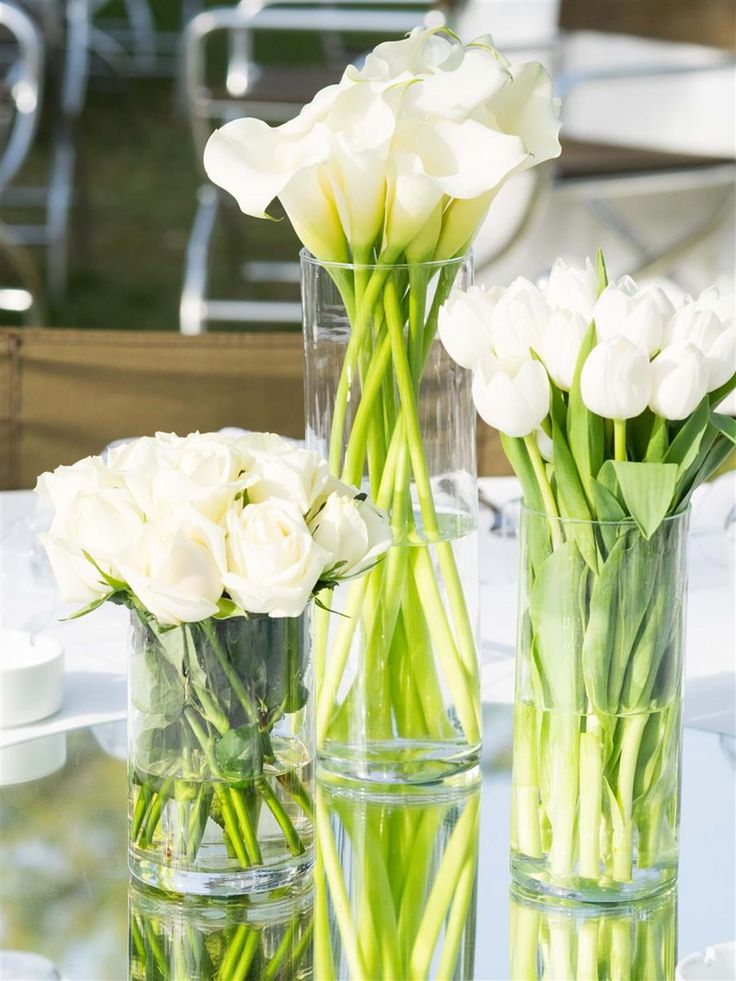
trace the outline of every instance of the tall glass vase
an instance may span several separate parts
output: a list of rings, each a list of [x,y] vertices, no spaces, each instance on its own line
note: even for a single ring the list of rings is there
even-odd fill
[[[236,617],[224,620],[211,619],[164,629],[148,613],[131,613],[128,733],[129,807],[129,858],[131,873],[142,882],[172,892],[219,896],[266,892],[300,881],[312,864],[314,759],[308,614],[298,618]]]
[[[681,745],[687,513],[665,519],[649,539],[633,523],[566,521],[522,509],[521,565],[514,732],[512,831],[512,876],[526,889],[583,901],[622,902],[654,894],[672,883],[677,877]]]
[[[327,455],[333,475],[361,487],[390,515],[394,542],[386,558],[366,577],[323,598],[326,606],[344,615],[330,617],[323,609],[315,615],[316,731],[321,766],[346,776],[382,782],[419,782],[449,778],[477,764],[481,737],[477,648],[478,584],[475,418],[469,374],[451,361],[437,337],[438,309],[454,285],[468,286],[472,277],[471,259],[392,266],[321,263],[302,252],[302,280],[306,366],[307,445]]]

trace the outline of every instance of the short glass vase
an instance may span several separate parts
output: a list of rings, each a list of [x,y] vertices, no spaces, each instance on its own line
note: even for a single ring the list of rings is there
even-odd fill
[[[365,576],[323,598],[326,606],[344,615],[331,617],[324,609],[315,612],[316,733],[320,767],[345,777],[382,784],[424,783],[452,779],[478,765],[481,733],[477,632],[479,612],[475,419],[470,374],[450,359],[437,334],[439,308],[454,286],[467,287],[472,281],[472,257],[404,265],[355,265],[321,262],[302,251],[307,444],[329,459],[331,474],[361,488],[390,515],[394,544],[382,562]]]
[[[514,879],[526,889],[587,902],[623,902],[655,894],[675,881],[678,867],[684,626],[685,619],[687,513],[666,518],[648,539],[632,521],[602,522],[560,520],[522,508],[521,557],[514,733],[511,867]]]
[[[270,891],[298,881],[312,866],[314,753],[311,712],[311,672],[309,654],[309,613],[297,618],[239,617],[206,620],[170,628],[160,626],[149,614],[132,611],[130,638],[128,739],[129,807],[129,863],[132,874],[144,883],[172,892],[219,896]]]

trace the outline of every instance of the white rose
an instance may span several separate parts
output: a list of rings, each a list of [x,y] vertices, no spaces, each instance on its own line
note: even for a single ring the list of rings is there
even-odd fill
[[[334,492],[327,499],[324,506],[310,523],[314,541],[332,556],[331,565],[339,564],[334,576],[339,579],[351,578],[359,575],[373,564],[390,547],[392,539],[390,527],[386,515],[367,501]]]
[[[550,315],[550,311],[546,301],[537,287],[529,281],[519,277],[505,290],[495,306],[492,317],[492,329],[493,345],[498,358],[509,356],[526,358],[531,350],[539,352]]]
[[[548,279],[542,287],[542,291],[550,307],[573,312],[581,316],[589,324],[593,316],[593,311],[598,295],[598,277],[595,267],[590,259],[586,258],[584,268],[569,264],[559,257],[553,264]]]
[[[554,310],[544,332],[539,353],[542,358],[551,378],[558,387],[566,391],[570,391],[582,343],[588,328],[589,321],[580,314],[572,311]]]
[[[325,489],[329,479],[328,466],[318,452],[295,447],[282,440],[283,446],[267,440],[263,449],[254,441],[247,446],[250,457],[248,468],[248,500],[252,503],[260,503],[275,498],[291,502],[305,515]]]
[[[708,371],[706,359],[697,347],[689,344],[684,346],[672,345],[662,350],[651,364],[652,382],[652,392],[650,397],[649,406],[653,412],[669,420],[681,420],[689,416],[705,396],[708,385]]]
[[[491,426],[512,437],[523,437],[537,429],[549,412],[550,400],[550,388],[548,376],[542,364],[530,358],[508,357],[502,359],[488,358],[480,366],[473,379],[473,398],[479,414]]]
[[[705,357],[708,374],[708,392],[713,391],[725,383],[736,370],[736,325],[733,319],[720,317],[717,313],[715,299],[712,306],[702,304],[702,295],[698,301],[686,305],[672,318],[669,331],[672,345],[682,346],[690,344],[698,348]]]
[[[125,488],[103,487],[96,490],[79,492],[56,513],[48,534],[41,537],[57,581],[62,600],[66,602],[89,602],[110,592],[110,586],[104,582],[97,568],[83,553],[88,552],[103,572],[115,578],[121,578],[120,562],[143,527],[143,516]]]
[[[650,358],[662,346],[665,324],[675,309],[662,290],[655,286],[640,289],[630,277],[626,276],[608,285],[596,302],[594,316],[598,340],[604,341],[623,336],[644,350]]]
[[[215,614],[223,589],[223,575],[225,568],[224,530],[192,508],[186,514],[181,512],[170,518],[155,519],[146,524],[121,565],[121,574],[136,597],[163,626],[203,620]]]
[[[89,456],[69,466],[59,466],[52,472],[42,473],[37,479],[35,491],[42,503],[51,507],[57,516],[65,513],[79,493],[93,491],[103,487],[120,486],[121,482],[117,475],[111,472],[99,456]]]
[[[583,401],[589,410],[605,418],[623,420],[638,416],[648,405],[652,388],[651,366],[645,351],[638,345],[623,337],[619,336],[598,344],[589,354],[583,366],[581,377],[581,393]]]
[[[454,289],[448,299],[440,308],[438,319],[438,332],[442,343],[451,358],[464,368],[472,369],[492,351],[491,318],[497,302],[503,291],[496,287],[487,290],[482,286],[471,286],[465,291]]]
[[[274,617],[298,616],[303,612],[322,573],[330,562],[330,554],[314,541],[299,508],[289,501],[273,499],[241,508],[234,506],[226,513],[228,571],[222,579],[231,598],[249,613],[267,613]]]

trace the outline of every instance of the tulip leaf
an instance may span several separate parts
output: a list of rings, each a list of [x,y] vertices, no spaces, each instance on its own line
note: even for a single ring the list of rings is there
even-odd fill
[[[677,464],[679,468],[679,475],[682,475],[697,457],[701,442],[710,422],[711,410],[706,396],[680,428],[663,458],[663,462],[667,464]]]
[[[607,713],[609,709],[608,683],[615,633],[612,615],[616,608],[620,578],[620,571],[627,539],[623,536],[617,538],[599,575],[595,578],[591,593],[589,617],[582,646],[582,664],[585,687],[589,702],[597,714]]]
[[[730,441],[731,444],[736,444],[736,420],[732,417],[723,414],[711,412],[711,424]]]
[[[596,341],[595,323],[591,323],[581,345],[568,400],[566,426],[568,444],[577,465],[584,490],[590,505],[593,505],[592,481],[603,463],[604,453],[604,420],[588,410],[582,398],[580,387],[580,379],[583,366]]]
[[[680,467],[673,463],[658,463],[611,461],[621,492],[622,497],[631,516],[639,527],[645,538],[649,539],[659,526],[672,505]]]
[[[669,448],[669,440],[667,423],[665,419],[656,415],[652,426],[644,455],[645,462],[651,462],[655,463],[662,462]]]
[[[557,709],[578,710],[582,708],[583,687],[580,666],[580,651],[583,638],[583,613],[587,578],[585,564],[574,540],[568,540],[549,554],[543,563],[530,591],[529,606],[539,664],[539,669],[550,698],[550,707]]]
[[[553,437],[555,476],[558,489],[558,497],[561,517],[575,520],[568,528],[568,532],[576,541],[581,553],[590,569],[595,572],[598,566],[598,556],[594,533],[589,523],[591,517],[587,501],[574,460],[567,443],[563,429],[558,423],[557,416],[553,413]]]
[[[718,407],[723,400],[736,388],[736,371],[724,384],[709,394],[708,398],[711,406]]]
[[[606,264],[604,255],[602,250],[598,248],[596,255],[596,269],[598,277],[599,293],[602,293],[608,284],[608,277]]]

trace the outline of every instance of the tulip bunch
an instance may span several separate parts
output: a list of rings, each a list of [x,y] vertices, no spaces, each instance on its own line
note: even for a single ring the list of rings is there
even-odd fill
[[[388,520],[358,490],[331,477],[321,457],[271,434],[193,434],[183,437],[159,432],[112,449],[105,460],[93,456],[38,477],[37,492],[55,511],[49,533],[43,539],[64,600],[87,603],[75,616],[84,615],[107,601],[130,608],[132,625],[129,696],[132,845],[144,862],[210,872],[225,860],[199,854],[210,822],[221,825],[220,842],[237,870],[277,861],[281,848],[298,856],[306,851],[312,807],[306,783],[311,765],[307,678],[310,654],[302,616],[312,597],[370,569],[391,545]],[[258,838],[268,813],[282,837],[266,850]]]
[[[714,289],[675,304],[657,287],[639,288],[629,277],[609,284],[601,255],[596,263],[574,268],[558,260],[544,284],[518,279],[506,290],[474,288],[451,295],[439,314],[439,333],[450,355],[473,372],[473,393],[480,416],[500,430],[505,451],[521,482],[525,502],[515,731],[513,844],[519,868],[563,891],[592,888],[602,898],[652,870],[671,876],[677,857],[678,773],[684,601],[684,534],[691,495],[731,454],[736,438],[736,423],[716,408],[736,386],[736,331],[727,300]]]
[[[416,30],[402,40],[379,44],[360,66],[347,67],[340,82],[323,90],[293,119],[273,129],[258,119],[233,120],[212,134],[203,162],[210,179],[232,193],[245,214],[262,218],[276,196],[299,237],[337,287],[349,330],[337,391],[316,394],[316,402],[330,405],[329,461],[331,473],[354,485],[365,479],[376,502],[391,514],[395,544],[417,544],[411,563],[395,549],[384,567],[350,589],[344,609],[349,617],[328,641],[324,617],[317,617],[316,663],[320,694],[317,712],[318,743],[323,746],[330,730],[337,745],[352,741],[337,733],[339,709],[355,705],[355,720],[367,716],[369,736],[385,744],[395,737],[429,743],[456,739],[477,751],[480,739],[478,674],[474,630],[455,556],[442,530],[430,477],[419,406],[421,381],[435,341],[438,311],[496,194],[510,177],[559,154],[557,107],[549,75],[538,63],[510,64],[484,36],[465,46],[448,30]],[[360,664],[352,691],[343,684],[351,652],[358,648]],[[451,692],[450,711],[443,703],[442,688]],[[366,638],[355,640],[358,622]],[[352,742],[366,739],[364,726]],[[358,706],[367,691],[370,704]]]

